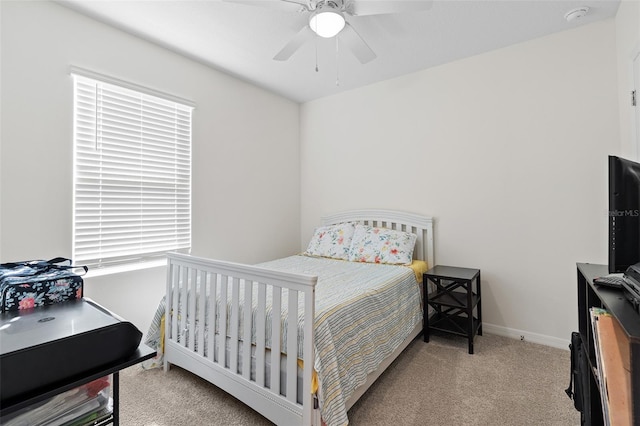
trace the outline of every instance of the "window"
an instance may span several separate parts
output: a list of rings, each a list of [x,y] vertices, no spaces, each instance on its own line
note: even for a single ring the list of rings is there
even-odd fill
[[[75,262],[95,268],[158,260],[168,251],[188,251],[191,243],[191,122],[192,106],[135,86],[107,78],[96,79],[94,74],[73,69],[74,91],[74,214],[73,258]]]

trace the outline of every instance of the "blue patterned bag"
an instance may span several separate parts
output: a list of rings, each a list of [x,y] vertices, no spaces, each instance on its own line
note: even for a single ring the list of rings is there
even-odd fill
[[[85,266],[73,266],[70,259],[62,258],[57,258],[49,260],[38,260],[0,264],[0,312],[4,312],[38,307],[73,299],[82,299],[83,281],[81,276],[72,271],[76,269],[82,269],[86,273],[89,269]]]

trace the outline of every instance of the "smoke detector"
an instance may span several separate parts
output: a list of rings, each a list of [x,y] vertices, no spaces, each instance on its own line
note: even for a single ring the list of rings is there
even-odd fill
[[[587,15],[589,11],[589,7],[583,6],[585,7],[581,7],[573,9],[568,12],[564,15],[564,17],[567,22],[571,22],[579,19],[582,18]]]

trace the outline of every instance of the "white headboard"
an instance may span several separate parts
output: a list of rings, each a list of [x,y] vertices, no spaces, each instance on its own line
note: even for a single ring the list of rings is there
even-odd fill
[[[414,251],[414,258],[427,261],[428,267],[431,268],[435,266],[433,232],[433,218],[415,214],[389,210],[364,209],[343,212],[327,215],[322,218],[322,225],[329,225],[346,222],[356,222],[371,226],[382,227],[413,233],[417,235],[416,248]]]

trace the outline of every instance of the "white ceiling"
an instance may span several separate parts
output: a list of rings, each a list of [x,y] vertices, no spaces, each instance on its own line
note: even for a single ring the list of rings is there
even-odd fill
[[[271,59],[308,21],[307,14],[214,0],[146,0],[142,1],[120,0],[57,0],[58,3],[101,21],[148,40],[296,101],[305,102],[456,60],[615,16],[621,0],[435,0],[430,10],[403,14],[348,17],[348,20],[377,55],[376,59],[363,65],[350,52],[339,45],[337,54],[335,39],[318,39],[302,46],[288,61],[281,62]],[[587,16],[568,23],[564,18],[566,11],[586,5],[591,9]],[[354,0],[359,2],[392,0]],[[280,0],[255,0],[270,3]],[[316,43],[318,69],[316,73]]]

